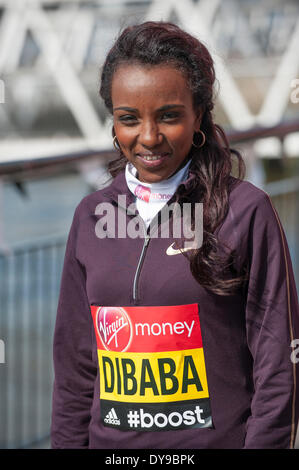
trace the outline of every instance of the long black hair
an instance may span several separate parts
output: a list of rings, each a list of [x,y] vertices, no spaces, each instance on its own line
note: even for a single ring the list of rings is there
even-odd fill
[[[194,277],[202,286],[219,295],[229,295],[239,288],[246,277],[243,273],[238,273],[234,267],[234,253],[222,244],[219,251],[220,244],[215,235],[215,231],[227,215],[229,203],[229,194],[233,184],[245,176],[245,164],[239,152],[230,148],[228,140],[222,128],[213,121],[215,73],[212,57],[204,44],[174,24],[167,22],[156,22],[150,21],[124,29],[107,55],[101,74],[100,95],[103,99],[108,110],[112,114],[111,88],[113,75],[117,68],[123,64],[135,64],[152,65],[167,64],[173,66],[181,71],[187,79],[193,98],[193,105],[195,110],[202,109],[201,130],[205,133],[206,141],[203,147],[199,148],[192,146],[190,170],[195,176],[192,187],[188,189],[189,193],[196,189],[200,191],[200,200],[203,204],[203,225],[204,229],[202,246],[189,255],[191,272]],[[120,157],[109,164],[109,171],[113,177],[124,169],[127,162],[126,158],[120,150]],[[231,177],[234,156],[236,160],[237,178]],[[188,194],[177,193],[178,200],[188,199]]]

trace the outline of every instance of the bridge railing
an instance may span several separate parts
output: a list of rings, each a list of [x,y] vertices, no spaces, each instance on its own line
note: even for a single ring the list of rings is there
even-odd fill
[[[31,244],[13,248],[9,252],[0,254],[0,275],[1,279],[0,290],[0,327],[1,337],[5,346],[5,363],[0,365],[0,448],[13,448],[28,447],[49,435],[49,430],[53,373],[52,358],[52,344],[60,280],[66,240],[62,235],[46,240],[36,241]]]

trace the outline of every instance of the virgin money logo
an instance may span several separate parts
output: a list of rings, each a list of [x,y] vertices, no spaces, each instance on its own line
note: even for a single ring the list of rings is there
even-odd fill
[[[96,322],[98,333],[103,345],[106,350],[122,352],[127,350],[130,345],[132,337],[132,327],[130,319],[127,313],[123,308],[117,307],[100,307],[97,312],[96,317]]]
[[[150,197],[151,193],[151,189],[147,187],[141,186],[143,185],[138,185],[135,190],[135,195],[140,199],[141,199],[146,202],[149,202]]]

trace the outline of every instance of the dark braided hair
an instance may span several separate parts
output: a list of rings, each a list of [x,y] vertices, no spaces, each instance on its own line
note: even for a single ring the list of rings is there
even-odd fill
[[[234,253],[218,241],[215,232],[227,215],[229,202],[229,194],[233,184],[244,177],[245,171],[245,164],[239,152],[230,148],[228,140],[222,128],[213,122],[215,72],[212,58],[205,45],[173,23],[149,21],[138,25],[128,27],[122,32],[109,52],[102,69],[101,78],[100,95],[103,99],[108,110],[112,114],[111,88],[113,76],[117,68],[123,64],[141,64],[146,66],[167,65],[172,66],[181,71],[186,78],[193,97],[193,105],[195,110],[201,109],[202,113],[201,128],[206,137],[205,145],[200,148],[192,147],[190,154],[191,161],[190,170],[195,176],[193,183],[189,189],[184,192],[178,190],[176,194],[178,201],[187,200],[189,195],[195,190],[200,191],[199,199],[203,204],[203,225],[204,229],[202,246],[189,255],[191,272],[194,277],[202,286],[219,295],[229,295],[236,291],[247,277],[242,273],[238,273],[234,267]],[[120,150],[120,157],[109,164],[109,171],[113,177],[124,169],[127,162],[126,158]],[[233,161],[232,156],[237,158],[238,179],[231,176]]]

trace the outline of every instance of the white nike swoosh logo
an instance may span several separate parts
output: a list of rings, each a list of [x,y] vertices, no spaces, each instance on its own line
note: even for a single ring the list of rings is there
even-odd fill
[[[187,248],[175,249],[173,247],[174,243],[171,243],[173,244],[169,246],[166,251],[166,254],[170,256],[180,254],[184,252],[185,252],[199,248],[197,247],[195,248],[191,247]]]

